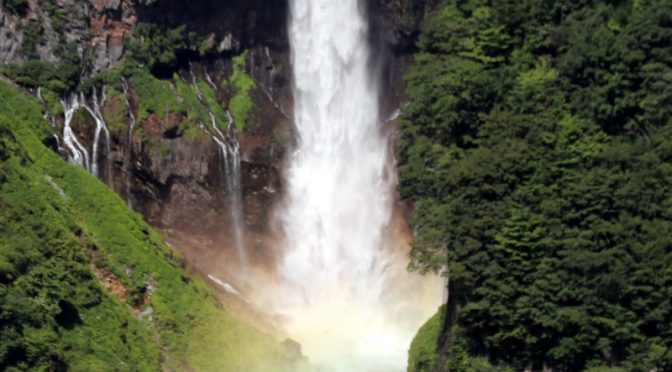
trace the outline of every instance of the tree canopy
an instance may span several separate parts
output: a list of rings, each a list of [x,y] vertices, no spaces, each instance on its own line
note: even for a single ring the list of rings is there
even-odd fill
[[[545,366],[568,371],[602,367],[623,367],[629,370],[672,370],[672,170],[672,7],[670,1],[513,1],[445,1],[427,23],[415,64],[406,78],[409,102],[402,120],[403,137],[398,144],[401,195],[416,202],[412,221],[418,230],[411,267],[421,271],[446,271],[458,302],[460,349],[473,356],[485,356],[494,364],[539,370]]]

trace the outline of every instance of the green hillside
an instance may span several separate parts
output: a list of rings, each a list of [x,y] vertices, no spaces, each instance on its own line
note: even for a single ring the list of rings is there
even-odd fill
[[[41,108],[36,99],[25,97],[5,82],[0,82],[0,186],[0,366],[5,370],[146,371],[191,369],[201,371],[230,370],[287,370],[300,364],[281,343],[234,319],[218,308],[218,302],[203,282],[186,274],[183,260],[136,214],[127,208],[124,202],[103,184],[82,169],[69,165],[45,145],[51,136],[49,123],[42,118]]]

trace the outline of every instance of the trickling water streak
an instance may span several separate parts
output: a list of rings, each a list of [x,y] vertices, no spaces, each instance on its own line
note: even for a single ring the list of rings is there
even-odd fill
[[[270,76],[267,82],[260,80],[254,80],[257,86],[266,96],[271,104],[275,107],[278,112],[288,119],[291,119],[289,115],[281,103],[276,100],[274,91],[273,84],[277,71],[275,65],[271,56],[270,49],[266,46],[264,56],[271,67],[270,72]],[[252,75],[250,76],[254,79]]]
[[[226,291],[230,293],[240,297],[241,293],[228,283],[224,282],[220,279],[210,274],[208,274],[208,278],[221,287]]]
[[[132,152],[132,137],[134,129],[136,124],[136,120],[132,105],[131,104],[129,89],[129,85],[127,81],[124,77],[121,77],[123,90],[124,95],[129,117],[128,143],[129,153]]]
[[[197,96],[197,97],[202,104],[207,105],[207,102],[206,102],[202,93],[198,85],[197,80],[193,72],[192,66],[190,62],[190,68],[189,72],[192,79],[192,85]]]
[[[221,155],[227,194],[229,201],[228,209],[230,213],[231,223],[231,232],[234,245],[239,257],[241,275],[238,277],[243,281],[247,280],[248,262],[244,241],[243,210],[241,180],[241,166],[240,149],[234,133],[235,129],[233,119],[228,110],[226,113],[228,124],[226,133],[223,133],[218,126],[216,118],[198,85],[197,81],[190,64],[190,73],[193,88],[199,100],[206,107],[211,122],[211,126],[217,135],[208,132],[220,148]],[[214,89],[217,87],[206,72],[206,78]]]
[[[228,209],[230,213],[232,227],[231,232],[233,236],[233,242],[238,254],[240,262],[240,270],[242,274],[238,277],[243,281],[247,280],[248,261],[244,243],[244,238],[242,192],[240,180],[240,166],[241,162],[238,142],[234,141],[221,140],[215,136],[212,136],[213,140],[219,145],[221,154],[227,193],[229,201]]]
[[[99,101],[96,88],[94,86],[92,96],[93,108],[86,104],[86,103],[83,93],[81,95],[81,101],[82,107],[84,107],[94,119],[96,123],[96,129],[94,135],[94,140],[93,145],[90,171],[95,177],[99,177],[98,158],[99,153],[98,150],[101,132],[105,134],[106,150],[103,156],[107,162],[107,156],[110,152],[111,141],[109,132],[106,126],[101,110],[105,103],[106,97],[105,90],[107,89],[103,86],[100,99]]]
[[[69,151],[68,157],[68,161],[89,171],[89,156],[87,150],[79,141],[71,128],[71,124],[74,113],[81,107],[78,96],[72,93],[70,97],[66,98],[61,101],[64,111],[64,119],[63,140],[66,147]]]
[[[244,243],[244,237],[242,193],[241,182],[241,164],[240,151],[238,142],[234,139],[228,148],[229,152],[228,161],[226,168],[228,172],[227,177],[229,196],[231,218],[233,225],[234,243],[237,249],[243,274],[242,279],[246,281],[248,268],[247,255]],[[232,127],[232,119],[228,127]],[[227,115],[230,116],[227,110]]]
[[[211,125],[216,132],[219,136],[221,138],[225,138],[224,134],[221,131],[217,125],[216,119],[213,113],[209,111],[208,113],[211,121]]]
[[[368,27],[357,0],[290,0],[291,19],[289,29],[294,75],[295,123],[299,144],[291,157],[287,176],[287,204],[280,217],[287,241],[280,269],[281,283],[268,301],[274,309],[288,317],[287,332],[303,344],[309,358],[316,363],[338,371],[391,371],[404,369],[407,349],[413,335],[421,323],[437,308],[439,291],[430,303],[414,303],[413,292],[424,292],[421,286],[400,292],[397,287],[423,283],[404,271],[408,259],[393,240],[392,228],[395,176],[394,162],[389,151],[390,144],[381,131],[381,119],[378,114],[378,84],[368,67],[370,56],[367,40]]]
[[[129,208],[133,208],[131,194],[131,174],[133,166],[132,166],[133,140],[133,133],[136,123],[136,119],[131,102],[128,81],[123,77],[121,76],[122,86],[129,117],[129,124],[127,144],[127,171],[128,173],[126,177],[126,197]]]

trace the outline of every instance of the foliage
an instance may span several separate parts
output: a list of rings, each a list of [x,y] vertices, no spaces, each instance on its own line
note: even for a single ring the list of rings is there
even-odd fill
[[[152,340],[149,330],[138,322],[126,308],[103,290],[93,276],[89,267],[89,247],[95,247],[95,241],[83,228],[71,204],[61,196],[52,179],[37,167],[31,153],[22,143],[21,134],[15,134],[14,128],[24,127],[28,131],[28,120],[34,120],[34,124],[48,125],[40,119],[38,105],[18,97],[3,82],[0,94],[0,100],[5,108],[0,118],[0,236],[0,315],[2,322],[0,328],[0,365],[4,369],[12,366],[24,370],[63,370],[68,367],[78,370],[123,369],[133,366],[139,370],[156,370],[159,365],[159,348]],[[47,131],[39,131],[41,137],[47,136]]]
[[[38,59],[30,59],[21,65],[10,65],[5,69],[4,73],[21,85],[32,88],[44,87],[57,93],[62,94],[74,90],[80,82],[81,60],[74,46],[70,45],[64,48],[61,60],[58,64],[52,63]]]
[[[4,8],[10,9],[15,12],[21,14],[25,13],[28,7],[28,0],[2,0],[2,4]]]
[[[178,54],[185,51],[192,51],[199,52],[199,47],[203,42],[202,38],[193,32],[188,32],[185,25],[170,29],[165,28],[153,23],[140,23],[135,27],[133,37],[126,39],[126,43],[129,50],[129,58],[134,62],[146,65],[155,75],[163,77],[170,77],[174,71],[176,71],[179,63]]]
[[[229,103],[229,107],[236,126],[237,131],[242,133],[245,130],[248,118],[248,114],[253,105],[250,95],[250,91],[255,88],[256,84],[246,72],[246,67],[247,53],[242,54],[233,58],[233,73],[229,80],[234,92],[234,94]]]
[[[438,357],[437,350],[442,324],[442,319],[445,312],[443,306],[439,311],[422,326],[413,340],[409,349],[408,370],[420,372],[425,371],[432,371],[435,369]]]
[[[49,125],[41,116],[41,107],[36,100],[23,97],[6,83],[0,83],[0,102],[5,109],[0,114],[0,320],[0,369],[39,370],[182,370],[289,370],[301,362],[291,358],[283,345],[254,329],[234,319],[218,308],[218,302],[204,283],[184,273],[182,259],[114,193],[84,170],[67,164],[42,143],[51,135]],[[128,292],[127,299],[114,297],[101,286],[91,268],[112,274]],[[128,307],[153,310],[151,317],[138,320]]]
[[[67,9],[63,7],[55,0],[48,0],[45,4],[45,9],[50,16],[52,26],[54,30],[58,35],[61,41],[64,39],[64,33],[65,33],[68,21],[68,17],[70,16],[72,11]]]
[[[178,106],[175,92],[172,85],[169,81],[160,80],[151,75],[147,70],[139,68],[133,70],[129,80],[137,97],[137,101],[139,106],[138,120],[143,121],[148,118],[151,114],[156,114],[161,118],[168,112]]]
[[[451,332],[451,339],[453,343],[450,358],[443,362],[440,360],[437,350],[443,326],[443,318],[445,315],[445,306],[442,306],[437,313],[424,324],[418,331],[412,342],[409,350],[408,369],[409,372],[437,371],[472,372],[506,372],[513,371],[509,368],[504,366],[500,367],[493,366],[484,358],[471,356],[469,352],[462,328],[459,326],[453,326]]]
[[[41,18],[37,20],[31,20],[20,24],[20,28],[23,32],[23,41],[21,45],[21,52],[26,59],[39,59],[37,48],[44,41],[42,40],[44,33],[44,27]]]
[[[106,98],[107,104],[102,109],[102,114],[108,129],[109,130],[114,133],[126,133],[129,126],[129,110],[124,97],[123,92],[107,84],[106,93]]]
[[[63,107],[60,101],[60,98],[58,94],[48,88],[41,88],[41,94],[43,98],[48,114],[55,117],[63,114]]]
[[[487,356],[494,365],[505,363],[517,370],[550,367],[563,371],[608,367],[632,370],[672,369],[672,219],[672,199],[668,192],[672,177],[672,123],[670,79],[672,75],[672,4],[667,1],[635,2],[495,2],[473,1],[446,1],[431,18],[421,39],[416,65],[406,76],[409,103],[401,124],[404,135],[398,143],[401,195],[417,201],[412,221],[419,232],[412,253],[414,270],[449,272],[459,306],[459,325],[448,363],[458,363],[459,355]]]

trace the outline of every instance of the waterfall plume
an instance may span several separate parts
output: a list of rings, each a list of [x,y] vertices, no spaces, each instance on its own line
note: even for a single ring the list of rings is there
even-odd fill
[[[379,114],[379,83],[369,68],[370,56],[367,21],[357,0],[291,0],[289,32],[292,54],[295,109],[294,118],[298,144],[288,159],[286,177],[286,199],[278,214],[284,240],[277,284],[266,298],[268,306],[286,319],[283,325],[288,334],[302,344],[307,355],[317,366],[339,371],[385,371],[404,370],[410,341],[417,328],[435,311],[441,297],[437,278],[422,278],[406,271],[408,246],[395,228],[394,217],[396,170],[389,140],[383,130],[384,121]]]

